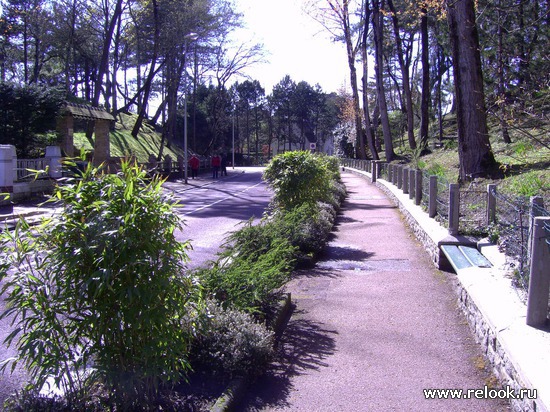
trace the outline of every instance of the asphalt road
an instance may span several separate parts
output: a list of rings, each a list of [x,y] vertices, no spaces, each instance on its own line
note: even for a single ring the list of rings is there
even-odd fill
[[[175,233],[179,241],[190,241],[193,249],[188,252],[190,260],[187,265],[190,269],[199,267],[214,259],[228,233],[238,229],[241,223],[253,218],[260,218],[268,205],[271,198],[271,193],[261,178],[263,168],[244,168],[242,169],[228,169],[228,176],[215,180],[207,173],[202,174],[197,180],[188,180],[188,185],[180,180],[169,181],[164,184],[164,190],[173,193],[182,206],[177,208],[177,212],[181,217],[185,225],[182,231]],[[9,394],[22,387],[25,381],[25,373],[17,368],[12,375],[8,371],[4,374],[0,374],[0,409]],[[8,348],[2,343],[11,330],[10,320],[2,320],[0,324],[0,362],[15,355],[13,348]],[[16,208],[15,213],[37,213],[36,205],[20,206]],[[0,311],[4,311],[3,297],[0,301]],[[51,213],[53,209],[49,209],[46,213]]]
[[[187,186],[182,181],[166,182],[164,186],[165,190],[171,191],[182,204],[177,210],[185,225],[183,230],[176,233],[178,240],[183,241],[190,240],[193,249],[189,251],[190,262],[187,267],[194,268],[202,266],[215,257],[228,234],[240,228],[242,224],[252,218],[257,219],[261,218],[268,205],[272,195],[267,186],[261,178],[263,168],[247,168],[243,169],[228,170],[228,177],[216,180],[203,177],[195,181],[190,179]]]

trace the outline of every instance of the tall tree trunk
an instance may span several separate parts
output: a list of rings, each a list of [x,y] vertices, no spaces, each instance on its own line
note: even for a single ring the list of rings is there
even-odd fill
[[[499,118],[503,140],[506,144],[510,144],[511,140],[508,128],[508,121],[506,100],[504,66],[504,58],[503,35],[502,19],[503,11],[499,6],[498,13],[498,27],[497,31],[498,41],[498,51],[497,49],[498,57],[498,98]],[[500,0],[498,6],[502,5],[501,4]]]
[[[65,54],[65,65],[64,69],[65,77],[65,91],[68,97],[71,90],[70,77],[70,59],[74,44],[75,31],[76,19],[76,0],[72,0],[70,19],[69,36],[69,40],[66,45]]]
[[[121,26],[122,22],[120,18],[118,21],[115,38],[114,45],[113,65],[113,69],[111,77],[111,112],[116,115],[118,108],[118,95],[117,91],[118,87],[117,74],[121,59],[120,58],[120,52]]]
[[[92,107],[98,107],[102,89],[103,87],[103,78],[108,73],[109,63],[110,48],[113,37],[114,30],[119,19],[122,13],[122,5],[124,0],[117,0],[114,12],[110,21],[106,21],[106,29],[102,47],[102,53],[100,63],[98,67],[97,75],[95,79],[92,100]],[[94,127],[94,122],[88,122],[86,133],[87,138],[90,139],[93,133]],[[108,13],[106,13],[107,17]]]
[[[158,55],[160,31],[160,26],[157,0],[152,0],[153,13],[154,17],[154,28],[153,51],[151,59],[151,64],[149,72],[145,82],[142,103],[139,113],[131,133],[133,137],[137,137],[147,112],[147,105],[151,90],[154,76],[156,71],[155,66]]]
[[[380,158],[375,142],[375,127],[371,120],[368,96],[368,61],[367,44],[368,26],[370,25],[371,9],[370,11],[369,0],[364,3],[366,4],[363,32],[363,36],[361,44],[361,49],[363,64],[363,75],[362,79],[363,93],[363,107],[365,122],[365,128],[366,138],[373,160],[379,160]]]
[[[111,20],[106,22],[106,29],[102,47],[102,54],[98,70],[97,77],[95,80],[94,91],[92,103],[94,107],[98,106],[102,88],[104,75],[108,72],[110,49],[111,44],[113,39],[113,35],[115,28],[122,13],[122,5],[124,0],[117,0],[115,8]]]
[[[361,116],[360,102],[358,88],[357,74],[355,65],[356,53],[352,38],[352,29],[349,18],[349,0],[342,0],[342,4],[336,4],[331,1],[327,1],[329,5],[338,19],[343,31],[346,48],[349,71],[350,71],[350,85],[352,89],[352,95],[354,110],[354,114],[356,133],[356,154],[359,158],[366,159],[365,145],[363,127]]]
[[[397,50],[397,56],[402,75],[402,85],[405,103],[407,122],[407,135],[410,149],[416,149],[416,142],[414,132],[414,115],[411,89],[410,85],[409,64],[405,62],[403,46],[400,31],[399,23],[396,11],[392,0],[388,0],[388,4],[392,13],[391,13]]]
[[[489,177],[497,174],[498,166],[491,149],[486,118],[481,60],[478,35],[475,19],[475,11],[474,0],[447,0],[450,41],[452,48],[454,78],[457,107],[458,144],[459,160],[459,182],[470,181],[478,177]]]
[[[422,81],[421,104],[420,142],[421,149],[426,150],[428,145],[429,119],[430,89],[430,75],[429,52],[429,43],[428,20],[427,10],[423,7],[421,10],[422,15],[420,24],[421,36],[421,45],[422,49],[421,53],[422,69]]]
[[[373,3],[372,16],[373,30],[375,46],[375,72],[377,88],[377,97],[380,113],[381,120],[384,139],[384,145],[386,160],[387,162],[391,162],[395,157],[387,107],[383,77],[383,66],[384,62],[383,55],[383,16],[379,9],[381,5],[379,0],[374,0]]]

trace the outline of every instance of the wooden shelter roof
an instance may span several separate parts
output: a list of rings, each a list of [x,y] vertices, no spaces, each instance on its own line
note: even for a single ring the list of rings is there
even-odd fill
[[[78,118],[90,120],[104,120],[115,121],[114,117],[109,113],[103,109],[90,106],[90,105],[72,103],[70,102],[66,102],[64,107],[61,112],[63,114],[71,114],[73,117]]]

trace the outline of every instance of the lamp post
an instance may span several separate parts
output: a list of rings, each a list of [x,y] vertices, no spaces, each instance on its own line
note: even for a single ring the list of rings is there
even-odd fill
[[[187,89],[185,86],[184,99],[184,180],[185,184],[188,184],[188,147],[187,124]],[[190,33],[185,36],[186,43],[185,44],[185,60],[184,71],[187,61],[187,51],[189,43],[198,39],[198,33]]]
[[[187,124],[187,94],[185,91],[184,98],[184,180],[185,184],[188,184],[188,147]]]
[[[232,165],[233,171],[235,168],[235,114],[233,111],[232,120]]]

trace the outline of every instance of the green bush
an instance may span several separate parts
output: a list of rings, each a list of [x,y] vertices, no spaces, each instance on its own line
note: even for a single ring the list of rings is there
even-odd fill
[[[176,240],[173,232],[181,226],[172,204],[162,196],[160,180],[146,178],[145,171],[124,162],[120,174],[106,175],[89,166],[78,181],[57,187],[54,194],[63,207],[61,214],[32,229],[22,219],[13,233],[5,231],[2,236],[1,277],[7,280],[2,292],[7,294],[7,309],[0,317],[16,317],[16,327],[7,340],[10,344],[15,342],[18,354],[13,364],[22,363],[28,368],[35,388],[41,388],[49,376],[59,385],[65,387],[68,396],[77,397],[87,380],[104,384],[118,404],[128,405],[155,397],[160,384],[179,380],[189,369],[187,358],[191,336],[190,330],[182,325],[182,321],[194,307],[198,295],[191,277],[185,274],[186,251],[189,245]],[[10,267],[14,274],[7,275]]]
[[[284,153],[273,158],[264,172],[264,178],[274,191],[274,200],[278,207],[288,210],[306,203],[313,203],[327,200],[331,192],[331,183],[335,174],[334,163],[327,157],[312,154],[306,151],[295,151]]]
[[[281,211],[273,215],[273,219],[272,224],[277,228],[278,236],[288,239],[293,246],[295,246],[301,255],[314,255],[322,251],[333,224],[334,219],[330,212],[332,208],[327,204],[311,204],[307,203],[288,211]]]
[[[265,366],[272,358],[274,352],[273,345],[274,333],[261,324],[255,321],[251,315],[231,308],[224,308],[217,301],[209,300],[206,305],[204,314],[198,324],[198,329],[191,354],[191,362],[194,369],[198,371],[203,370],[229,378],[237,376],[256,375],[264,371]]]
[[[197,273],[206,292],[222,302],[225,307],[233,307],[251,313],[261,313],[263,308],[272,303],[278,296],[277,292],[289,279],[290,273],[294,266],[295,247],[286,239],[279,236],[275,226],[267,221],[263,221],[256,225],[250,220],[244,227],[230,235],[218,259],[211,268],[201,270]]]
[[[45,87],[36,85],[26,85],[22,86],[4,82],[0,82],[0,119],[0,144],[10,144],[15,145],[18,157],[23,158],[34,156],[40,156],[40,151],[44,149],[45,145],[51,144],[50,140],[41,141],[39,135],[51,131],[55,131],[57,114],[63,103],[65,96],[64,90],[60,88]]]

